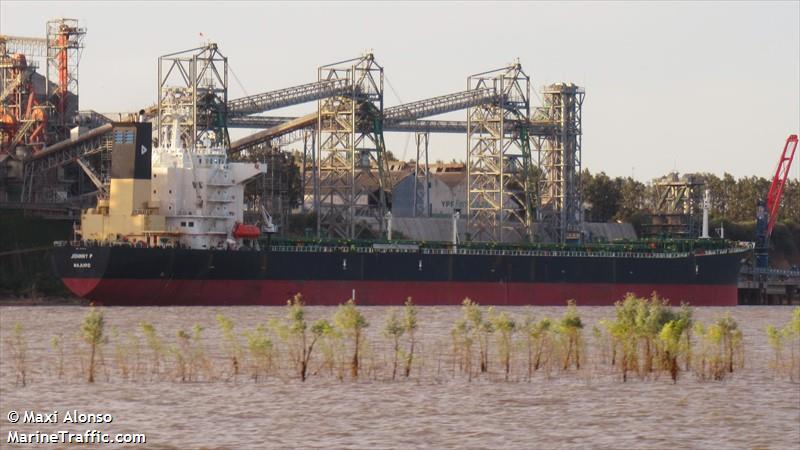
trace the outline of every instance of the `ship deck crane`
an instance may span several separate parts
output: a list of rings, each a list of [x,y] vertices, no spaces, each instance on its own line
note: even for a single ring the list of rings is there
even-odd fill
[[[790,135],[787,139],[777,166],[767,197],[766,201],[759,201],[757,211],[755,256],[756,260],[756,268],[765,271],[769,269],[769,240],[776,221],[781,199],[798,143],[798,135]]]

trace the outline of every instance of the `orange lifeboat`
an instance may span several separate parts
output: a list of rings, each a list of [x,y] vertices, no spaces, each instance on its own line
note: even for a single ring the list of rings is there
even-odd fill
[[[235,238],[254,239],[260,237],[260,231],[258,227],[254,225],[242,224],[237,222],[234,226],[233,230],[233,234]]]

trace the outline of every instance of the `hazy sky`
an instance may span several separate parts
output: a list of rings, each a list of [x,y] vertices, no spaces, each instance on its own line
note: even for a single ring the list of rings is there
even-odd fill
[[[79,19],[88,29],[80,70],[81,108],[104,112],[136,110],[156,100],[157,56],[198,46],[202,41],[199,32],[217,42],[241,84],[231,80],[229,98],[315,81],[319,65],[359,56],[365,49],[372,49],[388,80],[385,96],[386,106],[463,90],[470,74],[501,67],[518,57],[536,89],[556,81],[570,81],[585,86],[583,165],[592,171],[647,180],[675,169],[684,172],[704,171],[770,177],[787,134],[800,131],[800,2],[605,3],[599,2],[509,3],[448,2],[436,3],[322,3],[188,2],[166,3],[18,2],[0,1],[0,34],[44,36],[46,19],[64,16]],[[435,135],[431,139],[431,159],[465,159],[466,136]],[[394,132],[387,137],[389,149],[399,156],[414,157],[413,140]],[[271,112],[276,115],[312,112],[315,103]],[[466,120],[465,110],[443,117]],[[796,160],[791,176],[798,177],[800,165]]]

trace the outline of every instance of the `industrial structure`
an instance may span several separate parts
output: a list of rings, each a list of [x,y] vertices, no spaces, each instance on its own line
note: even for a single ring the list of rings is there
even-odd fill
[[[93,203],[96,195],[104,192],[96,185],[110,159],[107,152],[104,160],[102,151],[110,149],[108,133],[111,127],[105,127],[102,133],[87,133],[92,129],[106,125],[110,120],[92,111],[79,111],[79,83],[78,70],[86,30],[74,19],[61,18],[47,21],[44,38],[0,35],[0,78],[3,82],[0,97],[0,200],[4,207],[21,208],[41,214],[62,214]],[[65,141],[75,137],[75,142],[66,146]],[[44,76],[36,71],[44,64]]]
[[[533,236],[533,207],[534,187],[527,175],[532,173],[530,146],[527,131],[530,113],[530,78],[523,72],[519,62],[508,67],[475,75],[468,77],[468,89],[477,92],[485,92],[494,99],[469,108],[467,122],[467,174],[468,180],[467,221],[470,237],[480,241],[507,241],[506,233],[515,233],[529,241]]]
[[[539,157],[538,166],[541,172],[539,182],[540,206],[538,218],[551,238],[557,242],[576,241],[581,239],[583,212],[581,188],[582,122],[582,107],[586,91],[574,84],[558,83],[545,87],[542,92],[543,105],[537,108],[532,121],[548,132],[531,135],[531,141]]]
[[[384,132],[416,133],[417,155],[414,167],[414,215],[430,216],[429,138],[432,133],[455,133],[467,136],[466,238],[481,241],[579,241],[582,217],[580,192],[581,114],[584,91],[573,84],[561,83],[542,88],[543,105],[532,107],[530,80],[519,62],[467,77],[467,90],[385,108],[383,92],[384,69],[372,54],[318,67],[317,81],[229,100],[227,61],[213,42],[198,48],[159,57],[157,102],[128,118],[154,122],[154,145],[171,140],[187,148],[201,145],[229,147],[229,159],[264,162],[269,168],[246,186],[248,217],[260,217],[259,209],[266,207],[284,227],[292,207],[286,193],[299,183],[304,207],[317,212],[317,235],[346,238],[381,236],[391,201],[392,179],[388,173]],[[97,113],[78,110],[78,64],[86,31],[70,18],[47,22],[46,38],[1,37],[2,75],[2,155],[0,178],[3,206],[68,215],[107,193],[115,123]],[[271,110],[315,101],[317,110],[301,117],[264,116]],[[466,111],[466,121],[432,120],[427,118],[459,110]],[[231,143],[228,128],[261,129]],[[45,58],[46,76],[40,81],[33,58]],[[296,158],[287,156],[288,145],[300,142],[304,153]],[[288,171],[297,165],[300,172],[295,179]]]
[[[702,176],[695,174],[685,174],[681,176],[673,172],[667,176],[654,180],[655,196],[654,210],[651,216],[651,223],[646,226],[647,234],[653,236],[666,236],[686,238],[697,236],[701,222],[703,199],[705,188],[705,181]]]

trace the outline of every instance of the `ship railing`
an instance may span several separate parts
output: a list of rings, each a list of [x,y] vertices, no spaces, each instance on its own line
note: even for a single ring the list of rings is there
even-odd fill
[[[132,215],[153,215],[159,213],[158,208],[138,208],[132,210]]]
[[[207,197],[207,201],[211,202],[215,202],[226,203],[232,202],[235,200],[235,196],[229,196],[213,195]]]
[[[271,250],[281,252],[300,252],[307,253],[311,252],[328,253],[419,253],[429,255],[463,255],[486,256],[512,256],[535,257],[549,256],[570,257],[583,257],[606,258],[619,257],[645,259],[664,259],[685,258],[695,254],[691,252],[632,252],[549,250],[518,250],[496,249],[481,249],[423,248],[419,249],[405,248],[381,248],[369,247],[329,246],[309,245],[305,246],[291,245],[272,245]],[[731,248],[727,249],[708,250],[698,255],[711,255],[741,252],[742,249]]]
[[[779,269],[769,268],[747,267],[741,267],[743,268],[739,271],[744,274],[757,275],[765,275],[773,277],[800,278],[800,269]]]

